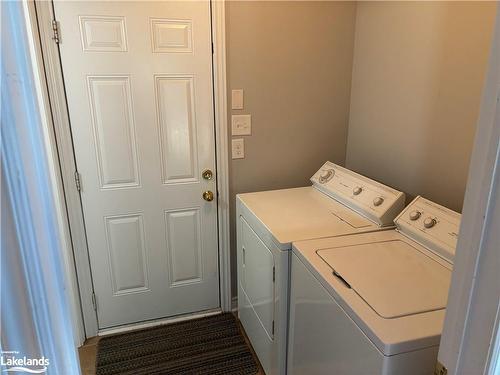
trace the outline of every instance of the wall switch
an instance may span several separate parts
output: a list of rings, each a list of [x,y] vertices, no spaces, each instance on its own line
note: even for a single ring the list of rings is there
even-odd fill
[[[239,109],[243,109],[243,89],[235,89],[233,90],[232,91],[232,109],[235,110]]]
[[[240,138],[236,139],[232,139],[232,159],[241,159],[245,157],[244,154],[244,140],[243,138]]]
[[[232,135],[251,135],[251,115],[232,115]]]

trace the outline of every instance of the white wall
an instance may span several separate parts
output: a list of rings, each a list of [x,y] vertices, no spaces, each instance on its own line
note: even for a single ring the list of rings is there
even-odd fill
[[[496,2],[359,2],[357,9],[354,55],[346,163],[347,167],[406,192],[411,197],[419,194],[457,211],[461,211],[467,178],[469,161],[474,137],[495,15]]]
[[[244,89],[245,110],[229,110],[229,125],[231,114],[252,114],[252,135],[245,137],[245,159],[230,160],[231,232],[233,271],[233,293],[236,293],[235,246],[235,193],[309,185],[309,177],[327,160],[341,164],[345,162],[351,78],[356,3],[350,2],[281,1],[276,2],[256,1],[227,1],[226,6],[226,18],[229,109],[231,108],[231,89]]]

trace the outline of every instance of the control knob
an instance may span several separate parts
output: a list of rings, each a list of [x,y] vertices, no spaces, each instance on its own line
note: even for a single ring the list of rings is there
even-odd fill
[[[328,181],[332,178],[334,174],[334,170],[332,169],[327,169],[329,170],[325,170],[320,173],[319,180],[320,183],[324,183]]]
[[[421,215],[421,212],[416,210],[412,211],[411,211],[409,215],[410,220],[414,221],[419,219]]]
[[[436,219],[429,217],[427,217],[424,221],[424,227],[427,228],[431,228],[437,223]]]
[[[373,202],[374,206],[380,206],[384,201],[385,200],[381,197],[378,197],[374,198]]]
[[[356,186],[353,190],[353,194],[355,195],[359,195],[362,191],[363,190],[360,186]]]

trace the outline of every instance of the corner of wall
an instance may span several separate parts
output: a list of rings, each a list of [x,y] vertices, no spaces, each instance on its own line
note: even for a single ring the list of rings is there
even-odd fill
[[[352,95],[352,85],[354,74],[355,65],[356,47],[356,35],[358,16],[358,11],[360,6],[360,2],[356,1],[354,5],[354,18],[352,34],[352,39],[351,70],[351,74],[349,86],[349,102],[347,122],[347,129],[345,141],[345,151],[344,166],[349,168],[349,131],[351,123],[351,117]]]

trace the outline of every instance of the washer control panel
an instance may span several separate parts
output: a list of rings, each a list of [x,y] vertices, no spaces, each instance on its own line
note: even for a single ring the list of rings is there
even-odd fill
[[[398,216],[395,220],[396,227],[399,231],[433,251],[453,264],[456,245],[457,243],[461,216],[460,214],[426,199],[418,195]]]
[[[330,162],[326,162],[321,168],[311,179],[314,186],[319,190],[347,206],[367,218],[381,226],[388,226],[393,225],[393,220],[399,212],[404,208],[405,194],[373,180]]]

